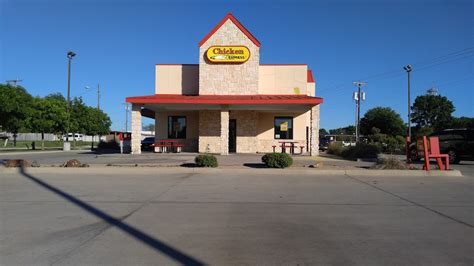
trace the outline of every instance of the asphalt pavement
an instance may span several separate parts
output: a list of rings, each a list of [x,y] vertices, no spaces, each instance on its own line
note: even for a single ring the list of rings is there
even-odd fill
[[[320,176],[311,171],[252,169],[229,169],[93,167],[77,169],[59,168],[32,168],[22,172],[12,169],[0,168],[0,265],[249,265],[473,265],[474,181],[472,177],[413,176],[371,177],[344,175]]]

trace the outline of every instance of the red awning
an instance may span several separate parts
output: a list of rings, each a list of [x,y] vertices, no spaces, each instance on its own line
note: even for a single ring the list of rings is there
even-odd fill
[[[126,98],[126,102],[130,103],[151,104],[233,104],[237,105],[256,104],[298,104],[315,105],[323,103],[323,98],[315,97],[304,95],[188,95],[166,94],[154,94],[156,95],[129,97]]]

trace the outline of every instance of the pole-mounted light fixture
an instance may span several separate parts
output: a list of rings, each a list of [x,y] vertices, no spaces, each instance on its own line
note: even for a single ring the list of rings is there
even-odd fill
[[[67,56],[70,60],[71,59],[75,56],[77,55],[72,51],[68,51]]]

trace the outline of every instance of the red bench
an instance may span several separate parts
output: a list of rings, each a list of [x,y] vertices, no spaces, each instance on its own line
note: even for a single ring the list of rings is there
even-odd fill
[[[176,140],[160,140],[156,142],[155,143],[155,150],[156,152],[181,152],[185,145],[183,144],[185,143],[181,143]],[[156,148],[159,149],[156,151]]]
[[[424,154],[425,163],[423,167],[424,170],[429,171],[430,169],[430,159],[432,158],[436,159],[438,165],[440,170],[449,170],[449,155],[447,154],[442,154],[440,153],[439,142],[439,138],[437,137],[430,137],[429,140],[429,150],[427,141],[428,143],[426,136],[423,136],[423,140]],[[443,164],[443,159],[445,160],[445,164]]]

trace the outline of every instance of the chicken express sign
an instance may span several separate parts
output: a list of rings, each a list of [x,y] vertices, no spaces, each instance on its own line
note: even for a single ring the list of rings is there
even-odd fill
[[[212,46],[208,48],[206,53],[206,57],[210,62],[215,63],[243,63],[247,61],[250,57],[250,53],[249,49],[245,46]]]

